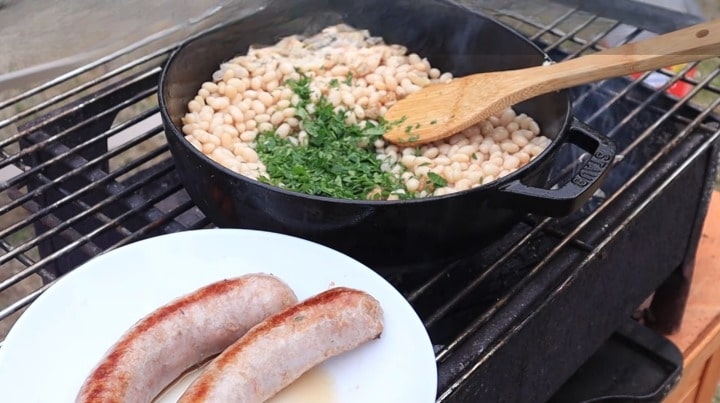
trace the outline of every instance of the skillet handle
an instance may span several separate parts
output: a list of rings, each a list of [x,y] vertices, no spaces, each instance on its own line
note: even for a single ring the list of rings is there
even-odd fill
[[[591,153],[591,157],[571,180],[556,189],[544,189],[526,185],[517,180],[511,182],[498,189],[506,195],[503,199],[526,211],[546,216],[557,217],[568,215],[582,206],[594,193],[600,185],[612,165],[615,155],[615,146],[609,139],[575,118],[573,118],[569,130],[567,141]]]

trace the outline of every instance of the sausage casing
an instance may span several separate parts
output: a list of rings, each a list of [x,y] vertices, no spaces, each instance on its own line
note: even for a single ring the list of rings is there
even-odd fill
[[[76,399],[76,403],[148,403],[169,384],[189,368],[220,352],[236,341],[251,328],[266,318],[296,304],[297,296],[283,281],[273,276],[264,274],[250,274],[235,278],[216,282],[177,299],[155,310],[132,326],[109,350],[85,381]]]
[[[379,302],[367,293],[349,288],[337,287],[314,296],[259,323],[212,361],[181,397],[179,403],[220,402],[228,403],[235,402],[263,402],[276,394],[314,366],[331,357],[353,349],[370,340],[380,337],[383,330],[383,314]]]

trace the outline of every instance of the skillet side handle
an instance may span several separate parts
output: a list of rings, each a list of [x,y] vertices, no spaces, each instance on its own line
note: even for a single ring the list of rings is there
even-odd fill
[[[571,180],[556,189],[545,189],[528,186],[517,180],[509,183],[499,189],[505,195],[505,199],[517,207],[529,212],[552,217],[559,217],[567,215],[575,211],[583,205],[596,191],[609,171],[615,156],[615,146],[609,139],[575,118],[574,117],[569,128],[568,142],[577,146],[590,153],[591,157]]]

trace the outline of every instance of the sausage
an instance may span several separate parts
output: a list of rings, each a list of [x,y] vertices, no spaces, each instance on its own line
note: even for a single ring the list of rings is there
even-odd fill
[[[82,386],[76,399],[76,403],[120,403],[149,402],[169,384],[189,368],[220,352],[237,340],[251,328],[266,318],[296,304],[297,296],[283,281],[273,276],[264,274],[250,274],[213,283],[175,300],[155,310],[132,326],[109,350],[93,370]]]
[[[336,287],[308,299],[301,303],[268,318],[250,330],[213,360],[180,398],[179,403],[220,402],[226,403],[237,402],[264,402],[290,384],[311,368],[331,357],[353,349],[373,339],[379,338],[383,330],[383,314],[379,301],[362,291],[341,287]]]

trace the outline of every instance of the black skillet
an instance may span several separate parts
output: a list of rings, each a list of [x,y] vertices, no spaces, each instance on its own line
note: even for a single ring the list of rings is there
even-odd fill
[[[493,19],[451,3],[437,0],[364,1],[300,0],[272,2],[258,13],[189,39],[171,56],[162,73],[159,90],[159,100],[168,143],[180,178],[193,201],[217,226],[266,230],[297,236],[323,244],[347,254],[381,272],[400,266],[407,267],[443,260],[479,247],[485,242],[499,236],[528,212],[546,216],[564,216],[576,210],[585,203],[598,187],[609,169],[615,150],[609,140],[572,117],[569,95],[564,91],[544,95],[517,105],[515,109],[537,119],[544,135],[554,140],[541,155],[522,168],[505,177],[474,189],[445,196],[402,201],[354,201],[312,196],[284,190],[248,179],[210,160],[185,141],[180,127],[188,103],[196,94],[202,82],[209,80],[222,62],[247,51],[250,44],[273,44],[282,37],[298,33],[313,34],[327,26],[343,22],[384,38],[387,43],[399,43],[429,60],[433,66],[460,76],[476,72],[512,69],[540,65],[549,57],[518,33]],[[547,189],[548,176],[556,151],[565,143],[575,144],[590,153],[591,158],[574,178],[554,189]]]

